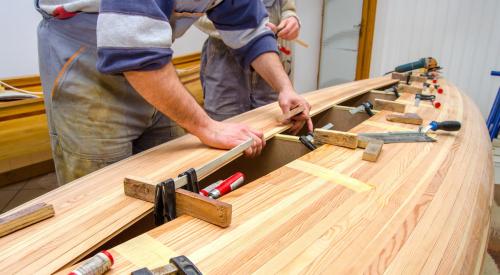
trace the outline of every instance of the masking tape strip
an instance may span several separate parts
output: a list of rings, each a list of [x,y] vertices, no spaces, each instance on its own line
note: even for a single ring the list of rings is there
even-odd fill
[[[341,185],[352,190],[356,192],[361,192],[368,191],[374,188],[374,186],[360,181],[354,178],[347,176],[341,174],[337,172],[312,163],[300,160],[296,160],[286,165],[286,167],[294,169],[314,176],[331,182],[337,184]]]

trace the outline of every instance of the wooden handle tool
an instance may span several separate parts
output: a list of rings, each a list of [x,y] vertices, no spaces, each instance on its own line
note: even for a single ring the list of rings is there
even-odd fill
[[[20,210],[9,215],[0,218],[0,237],[4,236],[21,229],[33,224],[51,217],[55,214],[53,206],[51,204],[41,203],[36,204]]]

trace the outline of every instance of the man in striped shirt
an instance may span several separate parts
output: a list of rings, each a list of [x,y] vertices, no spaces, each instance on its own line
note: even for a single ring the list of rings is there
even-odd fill
[[[293,128],[298,130],[306,121],[311,131],[312,125],[309,115],[309,104],[300,96],[296,94],[281,64],[277,53],[275,36],[267,26],[268,18],[261,1],[249,0],[93,0],[35,0],[36,7],[44,18],[38,28],[40,69],[49,123],[53,153],[57,175],[61,185],[112,163],[181,135],[184,128],[209,146],[228,149],[240,144],[250,137],[254,139],[254,145],[245,152],[251,156],[259,154],[265,144],[263,134],[244,125],[213,121],[194,100],[180,82],[171,61],[172,55],[171,44],[179,37],[200,17],[205,14],[214,24],[226,45],[230,47],[243,66],[255,69],[280,95],[280,105],[284,113],[298,106],[304,106],[306,111],[293,119]]]

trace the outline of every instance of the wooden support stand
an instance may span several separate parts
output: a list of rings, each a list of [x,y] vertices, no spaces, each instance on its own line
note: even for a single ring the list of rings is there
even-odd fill
[[[33,224],[51,217],[55,214],[53,206],[51,204],[41,203],[36,204],[8,215],[9,216],[0,217],[0,237],[4,236],[21,229]]]
[[[387,100],[379,99],[375,99],[374,109],[379,110],[384,110],[396,112],[403,113],[405,112],[406,106],[405,104]]]
[[[232,212],[232,205],[216,200],[182,189],[176,189],[176,215],[180,216],[185,214],[225,228],[231,224]],[[125,194],[129,196],[153,203],[155,202],[155,193],[156,183],[148,179],[134,176],[127,176],[124,181],[124,186]]]
[[[418,125],[422,125],[423,121],[423,120],[418,114],[414,113],[405,113],[403,114],[389,114],[386,116],[386,120],[389,121],[399,123],[411,124]]]
[[[322,144],[328,144],[340,146],[355,149],[358,145],[358,138],[356,134],[345,132],[316,128],[314,131],[314,139],[315,143]]]
[[[373,140],[368,143],[368,144],[363,154],[362,159],[367,161],[376,162],[381,152],[384,142],[380,140]]]

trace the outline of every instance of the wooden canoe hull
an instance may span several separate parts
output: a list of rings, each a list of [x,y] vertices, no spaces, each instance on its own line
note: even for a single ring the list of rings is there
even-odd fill
[[[459,133],[437,135],[438,143],[386,144],[377,162],[361,161],[362,151],[327,145],[303,156],[220,199],[233,205],[233,220],[230,227],[223,229],[194,218],[184,216],[110,249],[117,260],[112,272],[123,273],[147,266],[152,268],[166,264],[171,256],[186,255],[206,274],[231,273],[238,274],[251,273],[366,273],[413,274],[418,273],[475,274],[479,273],[488,235],[490,208],[493,193],[492,184],[491,146],[484,123],[475,105],[455,87],[442,81],[446,93],[438,98],[443,105],[439,111],[423,101],[418,109],[407,105],[407,111],[415,111],[425,120],[460,120],[464,124]],[[55,204],[56,217],[0,239],[0,269],[15,272],[52,272],[74,263],[95,248],[151,211],[152,204],[124,196],[122,182],[124,175],[134,174],[156,180],[165,179],[217,157],[222,151],[203,147],[193,136],[186,136],[155,148],[92,174],[58,189],[36,200]],[[343,85],[310,93],[305,95],[313,107],[313,114],[327,118],[333,104],[352,100],[370,90],[395,83],[387,78],[378,78]],[[272,104],[232,119],[263,129],[268,139],[288,128],[275,123],[279,113],[278,105]],[[412,129],[417,126],[387,122],[384,116],[390,112],[382,111],[351,129],[352,133]],[[397,101],[410,105],[413,97],[405,94]]]

